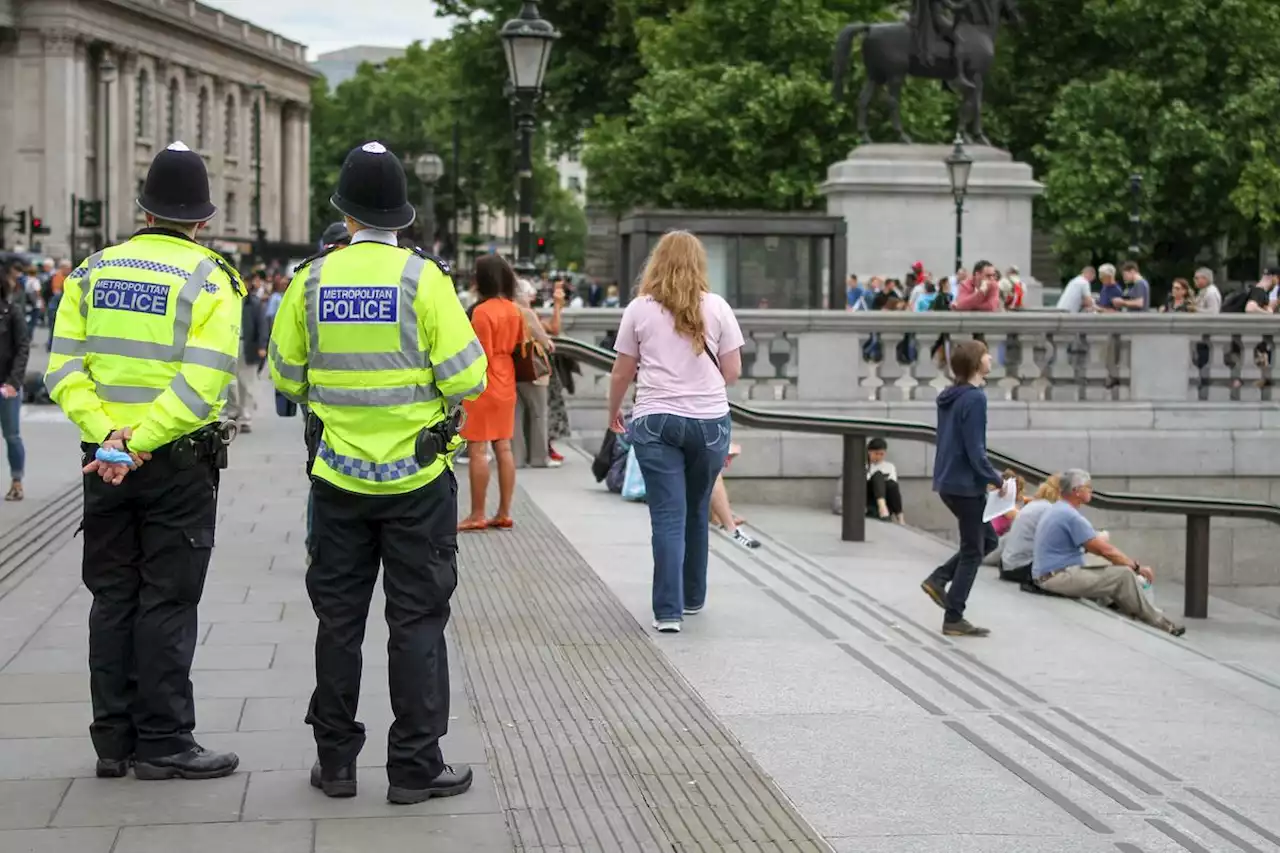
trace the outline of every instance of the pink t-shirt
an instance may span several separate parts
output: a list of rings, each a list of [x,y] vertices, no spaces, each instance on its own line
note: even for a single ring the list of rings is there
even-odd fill
[[[627,305],[621,321],[614,346],[617,352],[637,358],[639,363],[636,399],[633,416],[637,418],[652,414],[673,414],[689,418],[708,420],[723,417],[729,413],[728,401],[723,377],[707,353],[695,354],[692,341],[677,334],[672,315],[651,297],[639,297]],[[705,292],[701,298],[707,348],[719,358],[742,347],[744,338],[731,308],[723,297]]]

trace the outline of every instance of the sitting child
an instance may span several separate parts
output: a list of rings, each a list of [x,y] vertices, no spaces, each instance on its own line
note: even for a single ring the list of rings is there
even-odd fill
[[[874,438],[867,445],[867,515],[884,520],[891,520],[899,524],[905,524],[903,503],[895,465],[887,460],[887,442],[881,438]]]

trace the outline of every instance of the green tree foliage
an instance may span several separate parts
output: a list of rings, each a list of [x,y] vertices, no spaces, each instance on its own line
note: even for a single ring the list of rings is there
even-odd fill
[[[516,184],[513,116],[509,104],[503,99],[501,83],[491,88],[486,80],[506,78],[501,46],[483,23],[458,25],[451,38],[428,45],[412,44],[403,57],[391,59],[382,66],[365,65],[330,95],[321,82],[313,92],[312,205],[313,230],[318,230],[337,216],[328,203],[344,158],[352,147],[376,138],[400,156],[409,174],[411,200],[420,201],[425,191],[413,173],[413,158],[431,148],[444,159],[446,172],[436,188],[436,221],[443,236],[456,212],[478,207],[510,211],[514,206]],[[554,170],[540,169],[536,172],[535,213],[560,202]],[[459,138],[458,176],[452,158],[455,123]],[[454,198],[455,177],[458,184],[458,197]],[[426,235],[418,234],[417,240],[426,243]]]
[[[1280,78],[1274,60],[1274,46],[1280,38],[1280,6],[1269,0],[1071,0],[1039,0],[1024,4],[1029,19],[1042,14],[1059,29],[1034,35],[1044,49],[1040,55],[1023,43],[1013,64],[1020,72],[1005,83],[1014,93],[1001,106],[1001,121],[1044,168],[1047,210],[1058,231],[1058,248],[1067,256],[1121,256],[1129,243],[1129,173],[1142,174],[1143,256],[1155,259],[1167,274],[1176,269],[1183,273],[1225,236],[1237,247],[1261,236],[1274,240],[1280,227],[1278,147],[1269,126],[1280,104]],[[1051,106],[1035,108],[1033,98]]]
[[[776,0],[768,5],[748,0],[691,0],[686,8],[664,20],[639,20],[640,56],[646,72],[626,114],[601,117],[589,134],[585,162],[592,176],[592,197],[617,210],[639,205],[691,208],[807,209],[822,206],[818,188],[828,166],[845,155],[854,143],[852,107],[832,102],[830,69],[834,39],[840,28],[854,19],[874,20],[881,4],[814,0]],[[903,107],[912,131],[922,140],[944,139],[949,101],[933,84],[909,85]],[[855,91],[862,81],[860,68],[852,80]]]

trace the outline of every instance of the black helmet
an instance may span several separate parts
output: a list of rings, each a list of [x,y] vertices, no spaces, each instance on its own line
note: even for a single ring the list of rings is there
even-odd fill
[[[320,241],[322,250],[330,246],[348,242],[351,238],[345,222],[339,221],[328,226],[323,233]]]
[[[374,228],[393,231],[403,229],[412,224],[416,216],[415,208],[409,202],[406,176],[400,160],[379,142],[370,142],[351,151],[346,158],[339,176],[337,191],[331,198],[331,204],[340,212],[361,224]]]
[[[138,206],[144,211],[159,219],[181,223],[200,223],[211,219],[218,210],[211,202],[210,189],[207,171],[203,158],[178,140],[170,145],[153,159],[141,195],[137,200]]]

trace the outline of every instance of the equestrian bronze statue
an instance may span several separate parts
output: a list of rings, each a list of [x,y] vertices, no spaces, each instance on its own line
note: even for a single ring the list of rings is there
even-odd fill
[[[854,39],[863,34],[862,55],[867,78],[858,100],[857,126],[861,143],[871,143],[867,118],[868,107],[881,88],[887,89],[893,128],[902,143],[912,142],[901,126],[900,93],[908,76],[941,81],[962,96],[957,126],[965,140],[990,145],[982,126],[983,81],[994,63],[996,38],[1002,21],[1020,22],[1015,0],[915,0],[909,21],[878,24],[853,23],[844,28],[837,40],[834,67],[833,93],[838,102],[843,99]]]

